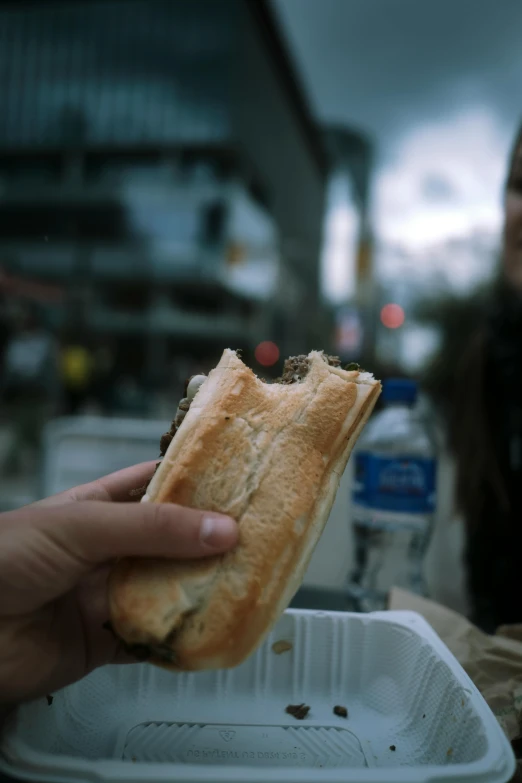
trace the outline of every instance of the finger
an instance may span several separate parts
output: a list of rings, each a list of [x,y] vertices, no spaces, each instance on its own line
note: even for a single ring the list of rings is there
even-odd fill
[[[76,592],[77,597],[82,613],[84,629],[89,640],[88,649],[89,653],[85,664],[86,672],[90,671],[100,666],[111,663],[136,663],[136,657],[126,651],[126,647],[117,637],[107,625],[107,620],[110,616],[110,608],[108,594],[108,580],[111,570],[110,566],[101,566],[82,580]]]
[[[37,502],[32,506],[54,506],[75,501],[83,501],[92,500],[97,501],[132,502],[131,491],[147,484],[154,473],[158,460],[139,464],[113,473],[89,483],[71,489]]]
[[[237,541],[237,524],[226,516],[170,504],[145,503],[141,504],[113,504],[87,501],[62,508],[60,514],[49,514],[41,525],[41,529],[59,545],[91,564],[98,564],[118,557],[131,556],[187,558],[202,557],[222,552],[234,546]]]
[[[94,483],[100,485],[106,492],[110,501],[115,502],[128,502],[133,500],[130,496],[131,491],[147,485],[154,474],[159,461],[158,459],[153,461],[139,464],[103,477]],[[104,498],[83,498],[86,499],[99,500],[104,500]]]
[[[168,504],[132,504],[85,501],[52,507],[27,507],[7,515],[18,519],[20,523],[8,525],[0,543],[4,564],[0,582],[12,588],[16,587],[26,610],[39,606],[67,592],[97,565],[121,557],[136,556],[180,559],[197,558],[219,554],[234,547],[238,538],[237,524],[229,517]]]

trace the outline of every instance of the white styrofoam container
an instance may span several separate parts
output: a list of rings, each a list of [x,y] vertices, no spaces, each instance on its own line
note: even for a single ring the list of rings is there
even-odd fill
[[[152,460],[158,456],[161,435],[170,427],[170,422],[142,419],[125,419],[94,416],[77,416],[52,420],[45,428],[44,437],[44,464],[42,494],[45,497],[94,480],[114,471],[145,461]]]
[[[410,612],[393,612],[364,615],[288,610],[257,654],[235,670],[194,674],[173,674],[146,664],[106,667],[56,694],[51,708],[44,699],[22,707],[0,745],[0,771],[27,780],[75,783],[91,781],[205,783],[356,783],[440,781],[506,783],[514,773],[515,763],[509,743],[481,695],[449,651],[422,618]],[[307,718],[300,722],[285,712],[286,705],[304,702],[311,708]],[[277,641],[288,641],[293,649],[278,655],[272,646]],[[332,710],[337,704],[348,708],[348,718],[337,717]]]

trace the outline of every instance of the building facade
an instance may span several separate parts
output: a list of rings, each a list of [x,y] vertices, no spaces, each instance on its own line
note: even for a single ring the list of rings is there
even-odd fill
[[[52,305],[57,328],[115,346],[122,368],[154,386],[164,384],[174,363],[214,362],[224,347],[239,347],[252,362],[254,347],[262,340],[276,341],[283,355],[324,345],[324,318],[319,291],[319,260],[326,168],[321,138],[310,115],[268,3],[241,0],[82,0],[47,3],[19,1],[0,4],[0,265],[11,278],[54,284],[63,290],[62,305]]]

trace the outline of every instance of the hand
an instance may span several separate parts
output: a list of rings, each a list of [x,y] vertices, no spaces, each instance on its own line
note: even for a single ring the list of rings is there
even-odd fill
[[[230,518],[169,504],[137,503],[127,502],[131,490],[146,483],[154,471],[154,462],[122,471],[16,511],[0,514],[0,706],[12,705],[24,700],[42,696],[73,682],[103,664],[129,661],[116,639],[102,626],[109,618],[107,582],[111,561],[119,557],[136,556],[179,558],[198,558],[217,554],[232,548],[237,543],[237,525]]]

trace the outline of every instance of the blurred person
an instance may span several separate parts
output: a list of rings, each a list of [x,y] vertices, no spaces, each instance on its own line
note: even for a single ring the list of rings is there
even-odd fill
[[[111,563],[117,558],[131,556],[184,559],[214,556],[232,549],[237,544],[238,532],[236,523],[228,516],[167,504],[129,502],[131,490],[149,481],[156,467],[153,462],[135,466],[17,510],[0,514],[0,721],[19,703],[49,694],[81,678],[97,667],[110,663],[133,663],[116,638],[103,627],[109,617],[107,581]]]
[[[61,353],[61,366],[62,380],[65,404],[65,411],[67,415],[77,415],[85,405],[91,389],[93,377],[94,361],[91,352],[80,340],[69,340],[63,347]]]
[[[59,390],[59,380],[56,343],[52,334],[44,328],[36,310],[29,310],[22,315],[18,326],[8,341],[4,357],[0,387],[2,399],[5,406],[6,420],[10,430],[10,440],[4,460],[3,470],[6,475],[18,474],[24,467],[23,462],[28,451],[34,458],[39,452],[42,431],[45,423],[56,407]]]
[[[501,624],[522,623],[522,127],[513,147],[505,190],[501,262],[497,281],[484,297],[472,297],[455,308],[445,328],[446,333],[439,354],[431,365],[427,378],[427,387],[442,409],[447,425],[449,445],[456,462],[456,503],[464,518],[466,534],[465,561],[472,620],[485,631],[494,632]]]

